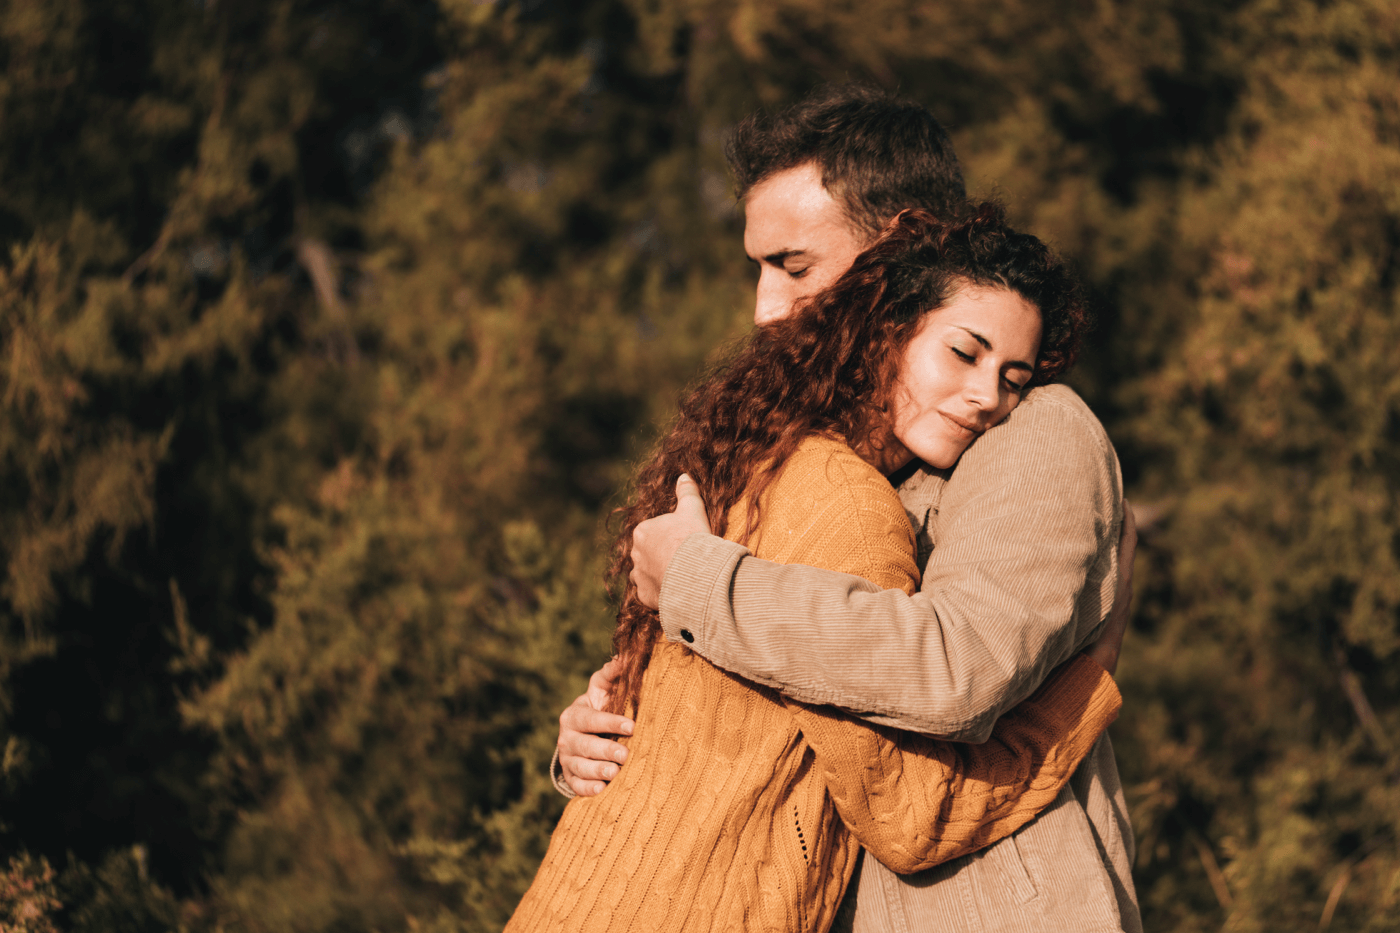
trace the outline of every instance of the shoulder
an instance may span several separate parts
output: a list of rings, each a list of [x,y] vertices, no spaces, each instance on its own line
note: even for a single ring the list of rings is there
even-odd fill
[[[1118,475],[1117,457],[1103,425],[1083,400],[1069,387],[1057,384],[1034,388],[1003,422],[993,427],[971,445],[954,470],[951,483],[978,474],[1010,468],[1052,473],[1066,471]]]
[[[781,489],[784,496],[833,498],[862,502],[891,502],[898,506],[898,495],[884,475],[854,452],[844,441],[816,435],[804,439],[785,465],[773,487],[775,495]]]
[[[989,431],[989,436],[996,432],[1002,435],[1039,436],[1049,440],[1069,441],[1111,451],[1111,444],[1101,422],[1079,395],[1067,386],[1059,384],[1035,387],[1003,422]]]
[[[840,440],[813,436],[804,440],[760,499],[759,526],[749,545],[757,556],[780,563],[803,563],[865,577],[882,586],[910,589],[918,574],[913,562],[914,546],[913,531],[898,495],[885,477]]]

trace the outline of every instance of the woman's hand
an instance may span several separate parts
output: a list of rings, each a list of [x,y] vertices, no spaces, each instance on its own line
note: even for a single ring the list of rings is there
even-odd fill
[[[1123,507],[1123,525],[1120,536],[1118,560],[1118,577],[1114,603],[1100,638],[1086,649],[1086,653],[1104,667],[1111,675],[1115,674],[1119,655],[1131,613],[1133,563],[1137,541],[1136,519],[1131,505],[1125,499]]]
[[[604,712],[613,682],[622,670],[619,661],[612,659],[590,677],[588,690],[561,713],[559,738],[557,742],[560,766],[564,780],[577,796],[593,796],[602,792],[608,782],[614,778],[627,756],[627,747],[602,736],[607,735],[632,735],[634,722],[626,717]]]

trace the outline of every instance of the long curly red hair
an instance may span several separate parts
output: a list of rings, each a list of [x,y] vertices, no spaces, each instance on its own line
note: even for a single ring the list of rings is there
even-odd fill
[[[940,307],[964,284],[1006,288],[1020,295],[1042,314],[1042,340],[1032,384],[1050,382],[1071,368],[1088,321],[1079,286],[1067,267],[1035,237],[1009,229],[1001,206],[989,202],[971,206],[961,218],[945,223],[924,210],[900,213],[836,283],[804,301],[790,316],[753,332],[728,359],[684,395],[671,429],[636,475],[629,504],[617,511],[622,523],[607,576],[610,591],[621,601],[612,645],[624,668],[611,693],[609,709],[617,713],[637,708],[642,677],[661,629],[657,612],[641,604],[629,579],[633,532],[639,522],[674,509],[676,480],[685,472],[699,485],[713,530],[724,534],[733,507],[747,496],[748,513],[736,537],[742,542],[756,525],[761,497],[803,439],[816,433],[840,438],[860,453],[877,451],[890,435],[888,412],[903,353],[924,314]]]

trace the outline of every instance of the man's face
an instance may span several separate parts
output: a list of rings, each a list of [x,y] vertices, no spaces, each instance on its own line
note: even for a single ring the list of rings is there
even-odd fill
[[[797,301],[814,294],[831,284],[847,270],[866,244],[866,236],[851,227],[840,205],[822,185],[820,168],[813,162],[777,173],[754,186],[747,195],[744,244],[747,256],[760,267],[754,318],[759,327],[789,315]]]

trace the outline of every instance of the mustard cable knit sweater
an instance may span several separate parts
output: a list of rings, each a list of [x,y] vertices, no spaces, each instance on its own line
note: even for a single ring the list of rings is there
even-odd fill
[[[826,931],[853,871],[859,845],[897,871],[912,872],[966,854],[1009,835],[1050,804],[1122,704],[1113,681],[1101,667],[1082,656],[1053,675],[1036,694],[1001,720],[986,745],[955,744],[869,725],[830,708],[805,707],[725,672],[673,642],[658,643],[643,679],[639,712],[627,763],[602,795],[569,802],[534,881],[506,929],[515,933],[540,930],[656,933],[699,930]],[[913,534],[897,496],[885,478],[839,441],[815,437],[805,440],[763,499],[759,527],[747,545],[758,556],[775,562],[802,563],[865,577],[884,587],[913,591],[917,584]],[[726,538],[742,526],[746,503],[733,508]]]

